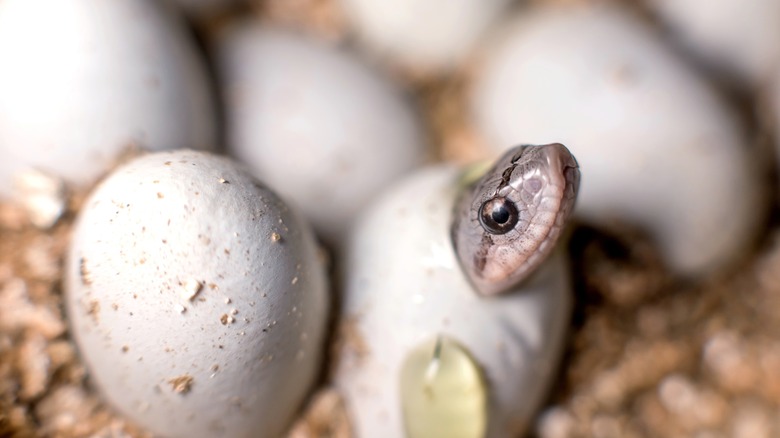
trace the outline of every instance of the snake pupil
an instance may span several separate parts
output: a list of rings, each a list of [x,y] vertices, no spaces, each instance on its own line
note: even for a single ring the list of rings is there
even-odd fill
[[[507,222],[510,217],[510,212],[504,205],[494,207],[491,213],[491,218],[492,216],[493,221],[499,224],[503,224]]]
[[[493,234],[505,234],[515,227],[519,219],[517,210],[514,203],[502,197],[498,197],[489,200],[482,204],[480,208],[479,215],[480,221],[483,227],[489,232]]]

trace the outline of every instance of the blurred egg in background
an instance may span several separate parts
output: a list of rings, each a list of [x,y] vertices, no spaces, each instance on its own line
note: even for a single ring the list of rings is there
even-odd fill
[[[14,175],[32,169],[63,179],[69,184],[84,188],[110,169],[122,153],[134,148],[152,150],[184,148],[211,149],[216,147],[216,114],[203,59],[177,11],[164,2],[149,0],[121,0],[108,2],[89,0],[11,0],[0,3],[0,151],[0,196],[10,197]]]
[[[361,41],[369,51],[391,63],[399,63],[413,69],[438,72],[452,70],[470,54],[476,44],[499,20],[512,3],[512,0],[407,0],[390,2],[379,0],[339,0],[345,13]]]
[[[720,0],[716,3],[700,0],[648,0],[648,7],[657,13],[671,37],[681,45],[692,58],[701,62],[714,71],[735,77],[754,86],[759,85],[767,81],[780,62],[780,3],[774,0]]]
[[[327,242],[334,244],[341,240],[361,210],[391,182],[423,163],[429,154],[426,134],[413,101],[399,86],[346,49],[277,28],[268,28],[256,23],[244,22],[228,27],[221,36],[217,56],[226,116],[228,151],[249,166],[283,196],[300,208]]]

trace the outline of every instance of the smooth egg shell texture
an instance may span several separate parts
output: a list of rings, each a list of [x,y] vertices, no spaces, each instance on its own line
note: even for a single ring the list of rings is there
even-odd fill
[[[768,79],[771,72],[780,65],[780,0],[651,0],[647,3],[667,24],[673,35],[691,52],[712,66],[753,81],[758,84]]]
[[[121,153],[131,145],[151,150],[171,149],[188,147],[198,149],[214,147],[215,135],[214,111],[204,69],[188,34],[175,14],[163,2],[155,0],[4,0],[0,2],[0,149],[0,197],[10,196],[12,176],[30,167],[63,178],[71,184],[87,185],[107,171]]]
[[[419,345],[441,334],[453,339],[467,350],[480,366],[488,386],[488,437],[517,437],[527,428],[555,373],[570,315],[571,302],[569,274],[563,257],[557,253],[521,287],[501,296],[482,298],[474,291],[458,264],[450,238],[451,217],[457,191],[459,171],[451,167],[435,167],[417,173],[395,186],[367,211],[352,234],[345,263],[342,332],[347,334],[342,341],[336,383],[345,397],[358,437],[404,437],[400,393],[401,366],[407,356]]]
[[[341,0],[340,4],[362,41],[375,53],[393,62],[404,64],[416,69],[439,70],[451,69],[466,57],[486,31],[496,22],[511,3],[511,0],[405,0],[395,1],[373,0]]]
[[[754,241],[758,221],[764,217],[760,176],[752,147],[736,114],[651,33],[642,24],[620,10],[601,6],[533,11],[511,24],[495,43],[475,84],[473,108],[477,123],[496,154],[515,144],[560,142],[569,146],[584,171],[575,216],[608,229],[617,220],[642,228],[655,239],[669,267],[685,275],[696,275],[721,266],[739,256]]]
[[[246,22],[234,26],[223,34],[217,53],[225,97],[230,153],[249,165],[258,175],[301,209],[321,236],[330,243],[339,241],[363,206],[390,182],[422,163],[428,153],[424,134],[411,103],[392,84],[345,51],[298,35]]]
[[[189,437],[279,437],[288,425],[319,370],[328,304],[325,274],[311,230],[296,213],[289,209],[276,195],[229,160],[194,151],[178,151],[146,155],[115,171],[87,200],[75,227],[67,264],[65,294],[71,329],[93,381],[114,406],[139,424],[159,435]]]

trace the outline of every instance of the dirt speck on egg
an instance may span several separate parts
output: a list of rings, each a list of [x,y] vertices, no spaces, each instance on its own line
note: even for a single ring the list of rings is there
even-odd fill
[[[186,374],[179,376],[175,377],[168,380],[168,382],[171,386],[174,392],[181,394],[185,394],[189,392],[194,384],[194,380],[192,376]]]

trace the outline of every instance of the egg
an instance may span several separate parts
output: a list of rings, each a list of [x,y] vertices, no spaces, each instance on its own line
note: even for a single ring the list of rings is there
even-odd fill
[[[601,6],[540,9],[528,12],[508,25],[485,53],[485,61],[476,77],[471,102],[474,121],[495,154],[517,143],[565,142],[586,171],[574,215],[607,230],[619,221],[640,228],[653,238],[670,269],[684,276],[696,276],[726,267],[750,247],[766,215],[761,167],[756,162],[756,148],[751,144],[737,114],[698,76],[660,42],[655,34],[623,9]]]
[[[647,5],[657,14],[670,30],[670,34],[691,53],[711,67],[756,84],[760,84],[768,79],[772,71],[780,67],[780,3],[776,0],[720,0],[716,2],[704,0],[649,0]]]
[[[425,133],[410,100],[395,85],[345,50],[279,28],[268,28],[252,22],[236,23],[223,33],[217,48],[217,58],[224,95],[229,152],[278,190],[281,195],[299,207],[325,241],[332,244],[339,242],[365,204],[390,182],[422,163],[428,153]]]
[[[476,44],[509,7],[513,0],[407,0],[390,2],[379,0],[341,0],[340,4],[362,43],[374,53],[389,62],[403,65],[416,70],[443,72],[453,69],[468,56]]]
[[[114,171],[87,199],[74,228],[66,266],[65,304],[72,333],[92,380],[107,401],[123,414],[156,435],[176,437],[278,437],[286,430],[319,371],[329,300],[324,269],[312,231],[306,222],[265,186],[230,160],[192,150],[147,154]]]
[[[62,179],[71,186],[83,187],[95,182],[129,147],[156,150],[190,147],[200,149],[213,148],[215,140],[215,117],[205,70],[189,34],[173,11],[163,2],[152,0],[9,0],[0,2],[0,59],[4,60],[0,73],[0,180],[0,198],[12,196],[15,175],[32,169]]]
[[[462,437],[518,437],[527,429],[555,374],[570,317],[571,289],[567,265],[561,253],[555,253],[531,277],[505,294],[486,297],[475,291],[458,262],[450,235],[455,200],[461,187],[459,169],[444,165],[421,170],[394,185],[366,210],[351,233],[343,265],[344,285],[340,345],[335,384],[343,394],[357,437],[443,436]]]

